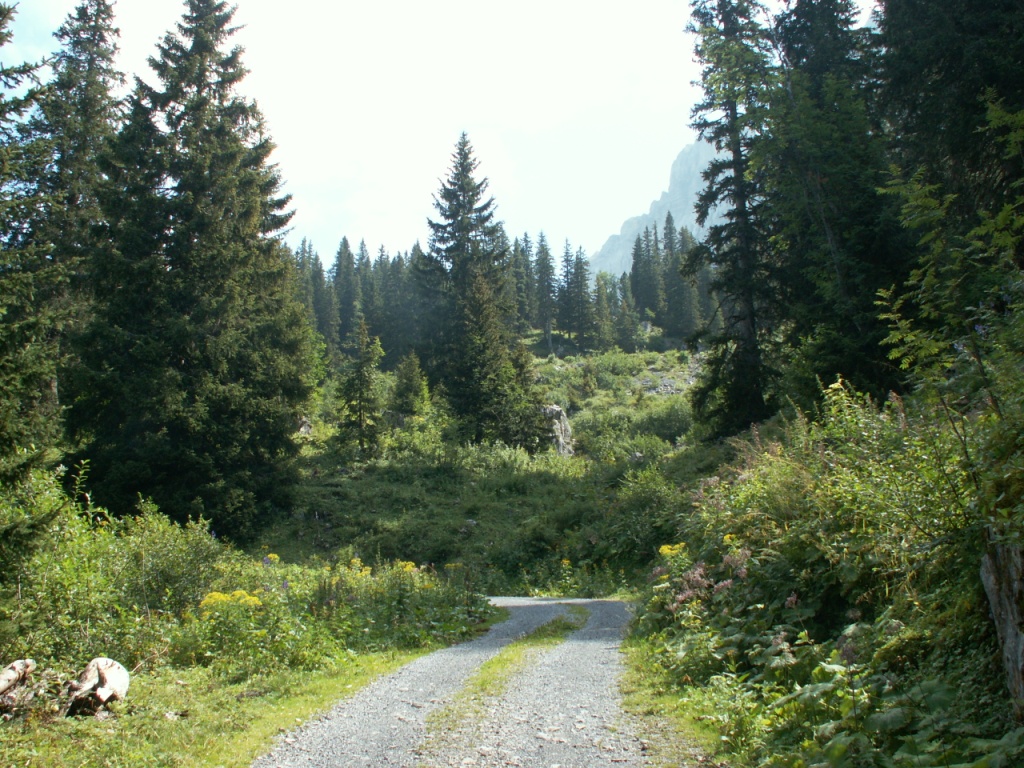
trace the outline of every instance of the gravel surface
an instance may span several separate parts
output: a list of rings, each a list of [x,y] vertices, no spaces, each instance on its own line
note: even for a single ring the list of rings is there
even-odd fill
[[[496,598],[492,601],[511,610],[511,618],[476,640],[430,654],[369,685],[320,718],[283,737],[274,751],[253,763],[253,768],[306,768],[478,766],[522,766],[526,768],[590,768],[600,766],[644,766],[643,742],[635,736],[619,706],[617,683],[622,668],[618,648],[628,616],[626,605],[615,601]],[[481,718],[462,723],[455,731],[427,738],[426,715],[448,703],[478,667],[511,642],[564,613],[568,604],[582,605],[591,612],[586,626],[570,635],[565,642],[535,658],[530,668],[513,678],[505,695],[488,701]]]

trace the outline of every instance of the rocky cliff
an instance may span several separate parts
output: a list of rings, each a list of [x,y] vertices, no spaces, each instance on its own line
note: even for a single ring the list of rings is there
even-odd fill
[[[677,228],[684,226],[696,235],[698,231],[693,205],[704,185],[701,174],[714,155],[714,150],[707,142],[698,141],[684,148],[673,163],[671,171],[668,190],[652,203],[648,213],[628,219],[622,226],[619,234],[610,236],[605,243],[590,259],[592,272],[605,271],[617,275],[630,270],[632,248],[637,236],[643,233],[644,229],[656,227],[661,233],[667,212],[672,213]]]

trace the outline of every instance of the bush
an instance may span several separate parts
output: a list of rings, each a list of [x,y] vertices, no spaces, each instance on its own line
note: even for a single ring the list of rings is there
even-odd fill
[[[799,416],[788,423],[779,442],[764,443],[757,434],[737,445],[738,464],[699,483],[692,495],[692,513],[679,517],[679,544],[663,546],[638,616],[638,632],[648,638],[654,657],[683,686],[708,685],[710,691],[728,691],[731,700],[716,702],[724,740],[752,766],[971,765],[986,754],[999,765],[1019,748],[999,739],[1011,723],[1011,707],[998,675],[998,655],[977,573],[981,542],[968,517],[973,486],[964,465],[959,436],[942,423],[911,413],[895,398],[880,409],[841,383],[826,389],[821,419],[817,424]],[[640,501],[657,486],[640,484]],[[948,695],[954,688],[971,693],[955,697]]]

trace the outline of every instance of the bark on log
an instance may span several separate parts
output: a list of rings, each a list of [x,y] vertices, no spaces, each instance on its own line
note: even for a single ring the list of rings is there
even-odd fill
[[[118,661],[104,657],[98,657],[90,661],[77,680],[69,685],[69,690],[72,702],[91,695],[102,704],[106,704],[112,700],[123,700],[126,696],[130,681],[129,673]]]
[[[1018,721],[1024,719],[1024,554],[1019,546],[990,543],[982,562],[981,577],[989,602],[1001,649],[1007,682]]]
[[[8,665],[0,674],[0,694],[2,694],[21,682],[36,669],[36,663],[31,659],[26,659],[22,660],[18,660]]]

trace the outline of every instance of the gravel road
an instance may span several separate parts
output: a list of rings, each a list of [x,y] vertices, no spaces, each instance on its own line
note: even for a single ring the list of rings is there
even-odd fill
[[[648,765],[641,742],[620,709],[617,682],[622,668],[618,648],[628,616],[626,605],[615,601],[496,598],[492,601],[511,610],[511,618],[476,640],[430,654],[369,685],[320,718],[283,737],[275,750],[253,763],[253,768],[331,768],[372,767],[432,768],[444,766],[522,766],[526,768],[586,768]],[[429,713],[448,704],[476,669],[510,642],[564,613],[568,604],[582,605],[591,612],[587,624],[563,643],[537,657],[529,668],[513,679],[504,695],[488,702],[481,716],[460,724],[454,731],[427,738],[426,719]]]

